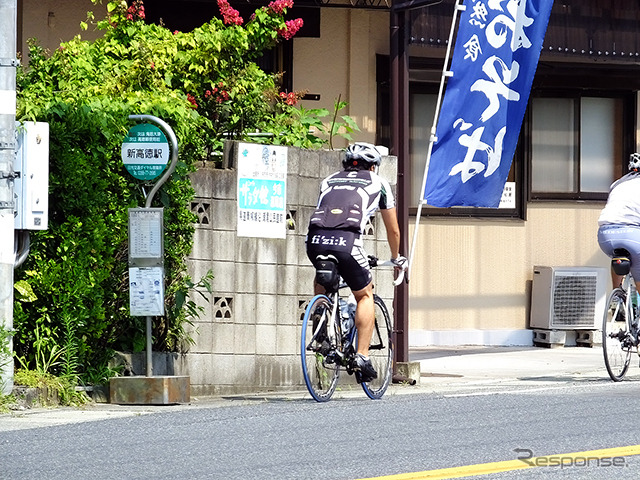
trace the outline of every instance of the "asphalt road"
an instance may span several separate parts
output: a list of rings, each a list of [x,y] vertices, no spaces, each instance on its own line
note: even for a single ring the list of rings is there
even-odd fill
[[[344,391],[329,403],[317,404],[304,393],[199,401],[191,405],[148,407],[97,406],[83,411],[62,409],[46,412],[26,412],[21,416],[0,416],[0,479],[20,479],[356,479],[465,467],[465,478],[501,479],[566,478],[636,479],[640,474],[640,379],[615,384],[603,378],[586,377],[582,379],[444,389],[437,391],[412,390],[396,386],[380,401],[369,401],[360,390]],[[606,461],[595,454],[580,454],[569,459],[571,453],[623,447],[633,446],[628,456],[615,449]],[[511,467],[504,472],[475,475],[497,462]],[[445,478],[422,473],[395,478]],[[534,464],[530,469],[517,469],[526,461]],[[549,467],[562,457],[567,465]]]

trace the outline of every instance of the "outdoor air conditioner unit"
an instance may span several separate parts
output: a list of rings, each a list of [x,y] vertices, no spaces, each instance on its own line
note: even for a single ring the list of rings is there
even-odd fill
[[[601,328],[602,316],[606,301],[606,291],[610,276],[607,268],[597,267],[560,267],[534,266],[530,322],[530,329],[567,330],[596,330]]]

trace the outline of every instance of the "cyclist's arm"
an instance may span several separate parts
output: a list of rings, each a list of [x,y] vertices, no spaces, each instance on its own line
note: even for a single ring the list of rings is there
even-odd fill
[[[386,229],[388,242],[391,252],[391,258],[397,258],[399,254],[400,242],[400,231],[397,219],[396,207],[388,209],[381,209],[380,212]]]

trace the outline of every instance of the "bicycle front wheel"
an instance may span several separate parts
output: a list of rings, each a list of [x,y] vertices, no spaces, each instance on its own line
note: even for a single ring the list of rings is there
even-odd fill
[[[603,319],[602,332],[602,340],[604,359],[606,368],[610,377],[614,381],[621,381],[626,373],[628,369],[630,361],[632,344],[630,338],[627,318],[630,313],[625,311],[626,305],[626,293],[620,288],[616,288],[611,293],[607,301],[606,308]]]
[[[390,383],[392,376],[393,348],[392,339],[392,326],[391,319],[385,304],[378,295],[374,295],[375,315],[375,320],[374,329],[369,349],[369,357],[378,375],[376,379],[362,384],[363,389],[369,398],[374,399],[380,399],[386,391]]]
[[[321,295],[316,295],[306,309],[302,325],[301,340],[301,358],[303,374],[308,391],[317,402],[324,402],[330,399],[336,388],[339,375],[339,366],[332,361],[331,354],[335,352],[330,345],[327,329],[332,311],[332,304],[328,297]]]

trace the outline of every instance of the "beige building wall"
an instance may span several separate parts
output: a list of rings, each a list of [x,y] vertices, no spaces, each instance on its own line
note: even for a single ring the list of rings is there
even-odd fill
[[[528,205],[527,221],[423,218],[418,228],[418,237],[410,285],[409,342],[412,347],[439,344],[482,344],[505,345],[532,344],[532,331],[528,330],[533,266],[608,267],[608,259],[600,250],[597,243],[597,219],[603,204],[532,203]],[[414,222],[411,226],[412,234],[415,227]]]
[[[353,134],[354,140],[371,142],[375,141],[376,125],[376,54],[389,54],[389,14],[385,11],[375,11],[356,9],[327,8],[321,10],[321,38],[294,38],[294,90],[304,90],[322,95],[320,101],[306,101],[302,102],[304,108],[325,108],[332,111],[335,102],[338,98],[348,103],[348,107],[338,113],[342,115],[347,114],[355,120],[361,130]],[[346,146],[346,141],[338,137],[333,146],[339,148]]]
[[[38,38],[39,45],[53,52],[63,42],[69,41],[76,35],[80,34],[84,40],[92,40],[102,35],[102,31],[96,31],[94,25],[89,24],[87,31],[81,31],[80,23],[87,20],[87,12],[94,12],[96,20],[103,18],[106,11],[106,2],[102,5],[94,5],[91,0],[22,0],[22,15],[19,14],[19,51],[26,55],[27,50],[27,40],[31,38]],[[27,63],[27,59],[23,57],[23,62]]]

